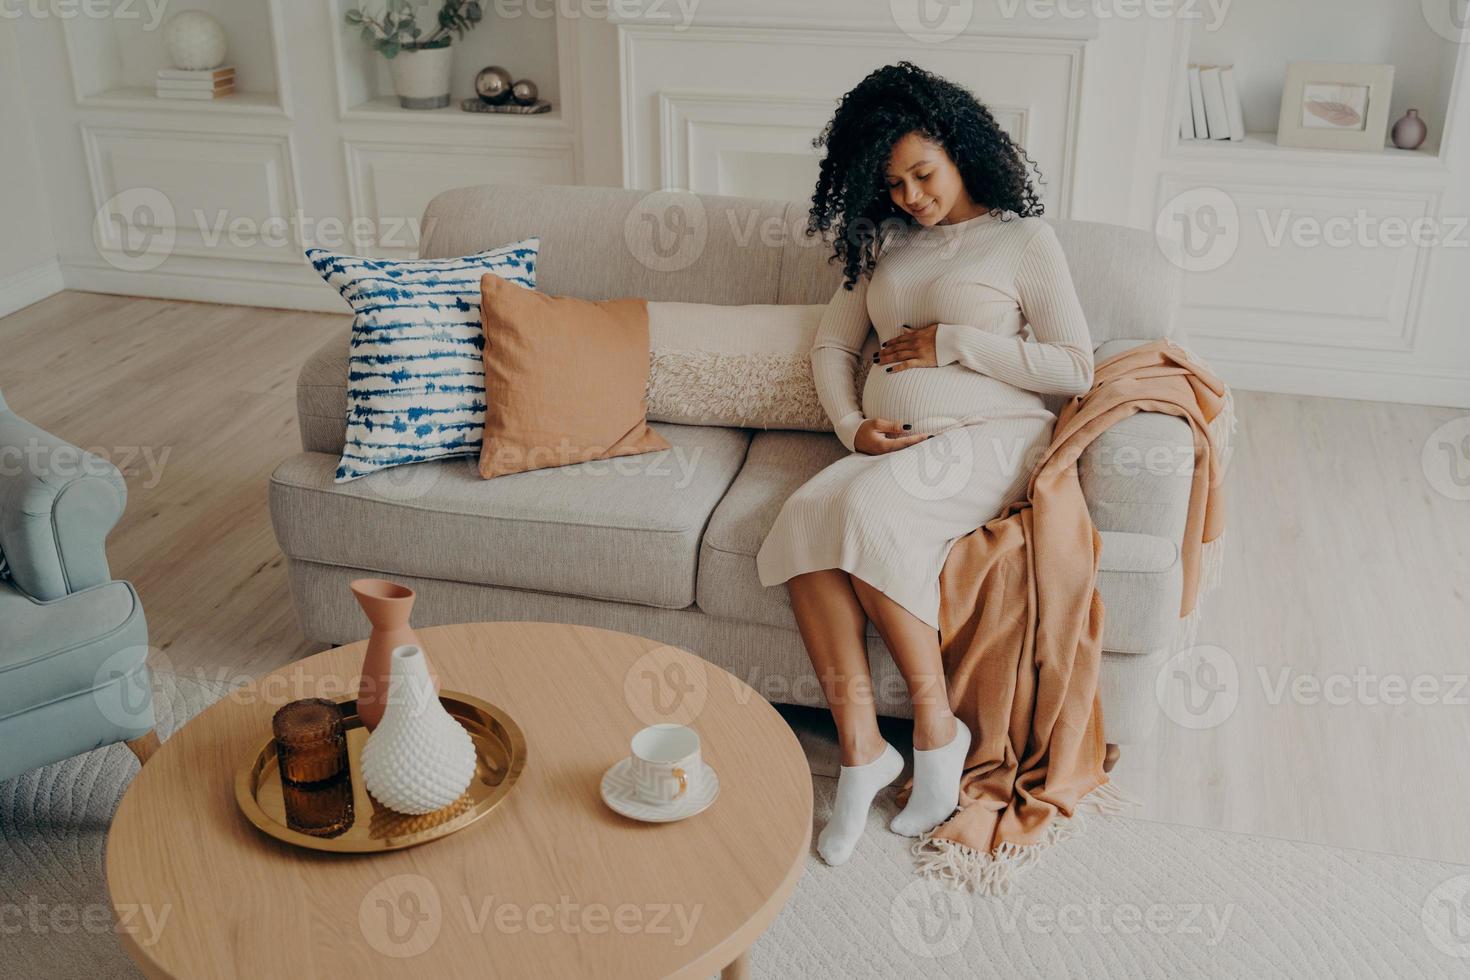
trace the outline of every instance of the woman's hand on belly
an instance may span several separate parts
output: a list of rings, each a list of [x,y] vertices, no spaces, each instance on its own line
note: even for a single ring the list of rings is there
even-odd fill
[[[914,329],[904,325],[904,332],[888,341],[883,342],[873,360],[890,372],[895,373],[918,367],[937,367],[936,338],[938,323]]]
[[[871,417],[864,420],[854,434],[853,440],[855,452],[874,455],[896,451],[930,438],[929,434],[909,434],[910,426],[890,419]]]

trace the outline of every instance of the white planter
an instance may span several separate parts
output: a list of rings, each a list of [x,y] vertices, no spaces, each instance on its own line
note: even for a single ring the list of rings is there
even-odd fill
[[[440,48],[417,50],[400,50],[397,55],[389,60],[395,91],[404,109],[433,109],[447,106],[450,101],[453,45]]]
[[[421,647],[408,645],[393,649],[387,707],[363,749],[360,766],[365,788],[380,805],[404,814],[422,814],[436,811],[456,801],[469,785],[476,771],[476,750],[467,730],[447,712],[438,698]]]

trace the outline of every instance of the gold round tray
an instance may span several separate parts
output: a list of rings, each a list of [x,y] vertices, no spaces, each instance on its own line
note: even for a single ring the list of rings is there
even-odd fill
[[[274,737],[267,739],[252,760],[235,775],[235,795],[241,811],[256,828],[275,839],[306,848],[339,853],[366,853],[402,849],[442,838],[480,820],[504,799],[523,771],[527,757],[525,738],[517,723],[502,709],[462,692],[440,691],[440,702],[471,735],[478,757],[476,774],[466,792],[453,804],[427,815],[408,815],[389,810],[371,798],[361,780],[360,755],[369,734],[357,716],[355,698],[337,699],[343,708],[349,756],[351,810],[345,827],[328,836],[313,835],[289,826]],[[293,798],[306,798],[307,805],[331,806],[345,804],[346,786],[324,789],[293,790]]]

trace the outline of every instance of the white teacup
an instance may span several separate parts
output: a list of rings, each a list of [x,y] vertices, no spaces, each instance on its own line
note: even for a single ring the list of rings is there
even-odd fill
[[[690,727],[674,724],[658,724],[642,729],[634,735],[631,742],[631,768],[638,798],[650,804],[668,804],[684,797],[699,785],[703,773],[699,735]]]

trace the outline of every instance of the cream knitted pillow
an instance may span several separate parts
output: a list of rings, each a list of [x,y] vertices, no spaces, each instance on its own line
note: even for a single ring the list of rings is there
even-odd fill
[[[675,302],[649,302],[650,372],[646,395],[648,420],[675,423],[833,432],[832,425],[817,396],[810,367],[810,351],[826,305],[760,305],[728,306]],[[867,373],[863,368],[877,347],[876,333],[870,331],[864,350],[856,362],[854,380],[859,399]]]

